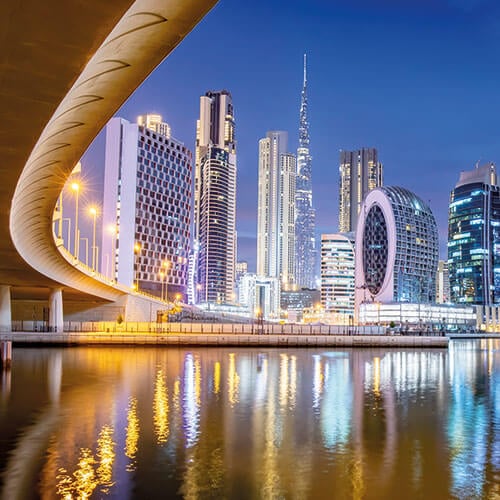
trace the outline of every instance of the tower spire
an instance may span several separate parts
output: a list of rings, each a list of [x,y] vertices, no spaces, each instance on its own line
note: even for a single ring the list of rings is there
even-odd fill
[[[297,152],[296,205],[295,229],[296,245],[296,266],[295,273],[297,285],[309,288],[315,288],[315,213],[312,203],[312,160],[309,148],[310,141],[309,132],[307,86],[307,53],[303,54],[303,85],[301,96],[299,123],[299,146]]]
[[[308,54],[304,53],[304,65],[303,72],[304,70],[303,86],[305,87],[307,83],[307,55]]]

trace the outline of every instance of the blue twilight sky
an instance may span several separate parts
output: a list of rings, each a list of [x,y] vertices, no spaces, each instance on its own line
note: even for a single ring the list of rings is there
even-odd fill
[[[385,170],[385,184],[406,186],[429,203],[437,219],[441,238],[441,257],[445,256],[448,198],[461,170],[471,169],[477,160],[500,162],[500,2],[488,0],[289,0],[262,1],[221,0],[197,27],[130,98],[117,114],[133,121],[140,113],[159,112],[172,127],[173,135],[194,150],[195,128],[200,96],[208,90],[228,89],[232,93],[237,127],[238,153],[238,187],[237,224],[239,239],[239,260],[248,260],[251,269],[255,269],[256,251],[258,140],[269,130],[280,129],[289,131],[289,149],[293,151],[297,145],[303,52],[308,53],[309,115],[313,164],[313,197],[317,215],[317,234],[338,231],[338,150],[376,146]],[[99,195],[104,159],[104,143],[102,133],[84,157],[83,166],[96,191],[90,197]]]

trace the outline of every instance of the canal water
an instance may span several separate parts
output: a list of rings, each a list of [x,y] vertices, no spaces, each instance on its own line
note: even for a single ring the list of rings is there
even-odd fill
[[[449,349],[418,350],[332,349],[130,348],[92,347],[58,348],[14,348],[12,370],[1,375],[0,410],[0,499],[113,498],[119,499],[190,498],[405,499],[500,498],[500,342],[496,340],[451,341]]]

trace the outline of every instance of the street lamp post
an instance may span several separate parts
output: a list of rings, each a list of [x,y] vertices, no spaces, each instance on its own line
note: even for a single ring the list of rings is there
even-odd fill
[[[85,263],[87,267],[88,265],[88,249],[89,239],[85,237],[81,237],[83,238],[79,238],[80,240],[85,241],[85,252],[86,250],[85,257]]]
[[[95,271],[96,269],[96,228],[97,210],[95,207],[91,207],[89,210],[93,218],[93,230],[92,251],[92,270]]]
[[[80,185],[76,182],[71,183],[71,188],[75,194],[75,225],[74,248],[74,255],[75,259],[79,259],[79,241],[78,218],[78,209],[79,195]]]
[[[68,230],[67,247],[64,245],[70,253],[71,251],[71,218],[63,218],[61,224],[62,227],[62,222],[67,221],[68,223]]]

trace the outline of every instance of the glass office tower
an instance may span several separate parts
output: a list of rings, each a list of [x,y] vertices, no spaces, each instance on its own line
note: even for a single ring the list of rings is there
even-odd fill
[[[229,304],[235,302],[234,286],[236,255],[236,186],[237,170],[234,107],[231,94],[226,90],[210,91],[200,98],[200,114],[197,123],[195,159],[194,222],[194,246],[196,254],[192,256],[191,263],[197,268],[191,270],[192,278],[189,293],[190,299],[201,303],[216,304]]]
[[[491,163],[462,173],[458,182],[450,197],[448,236],[448,261],[451,298],[452,302],[486,305],[500,303],[500,195],[495,166]]]

